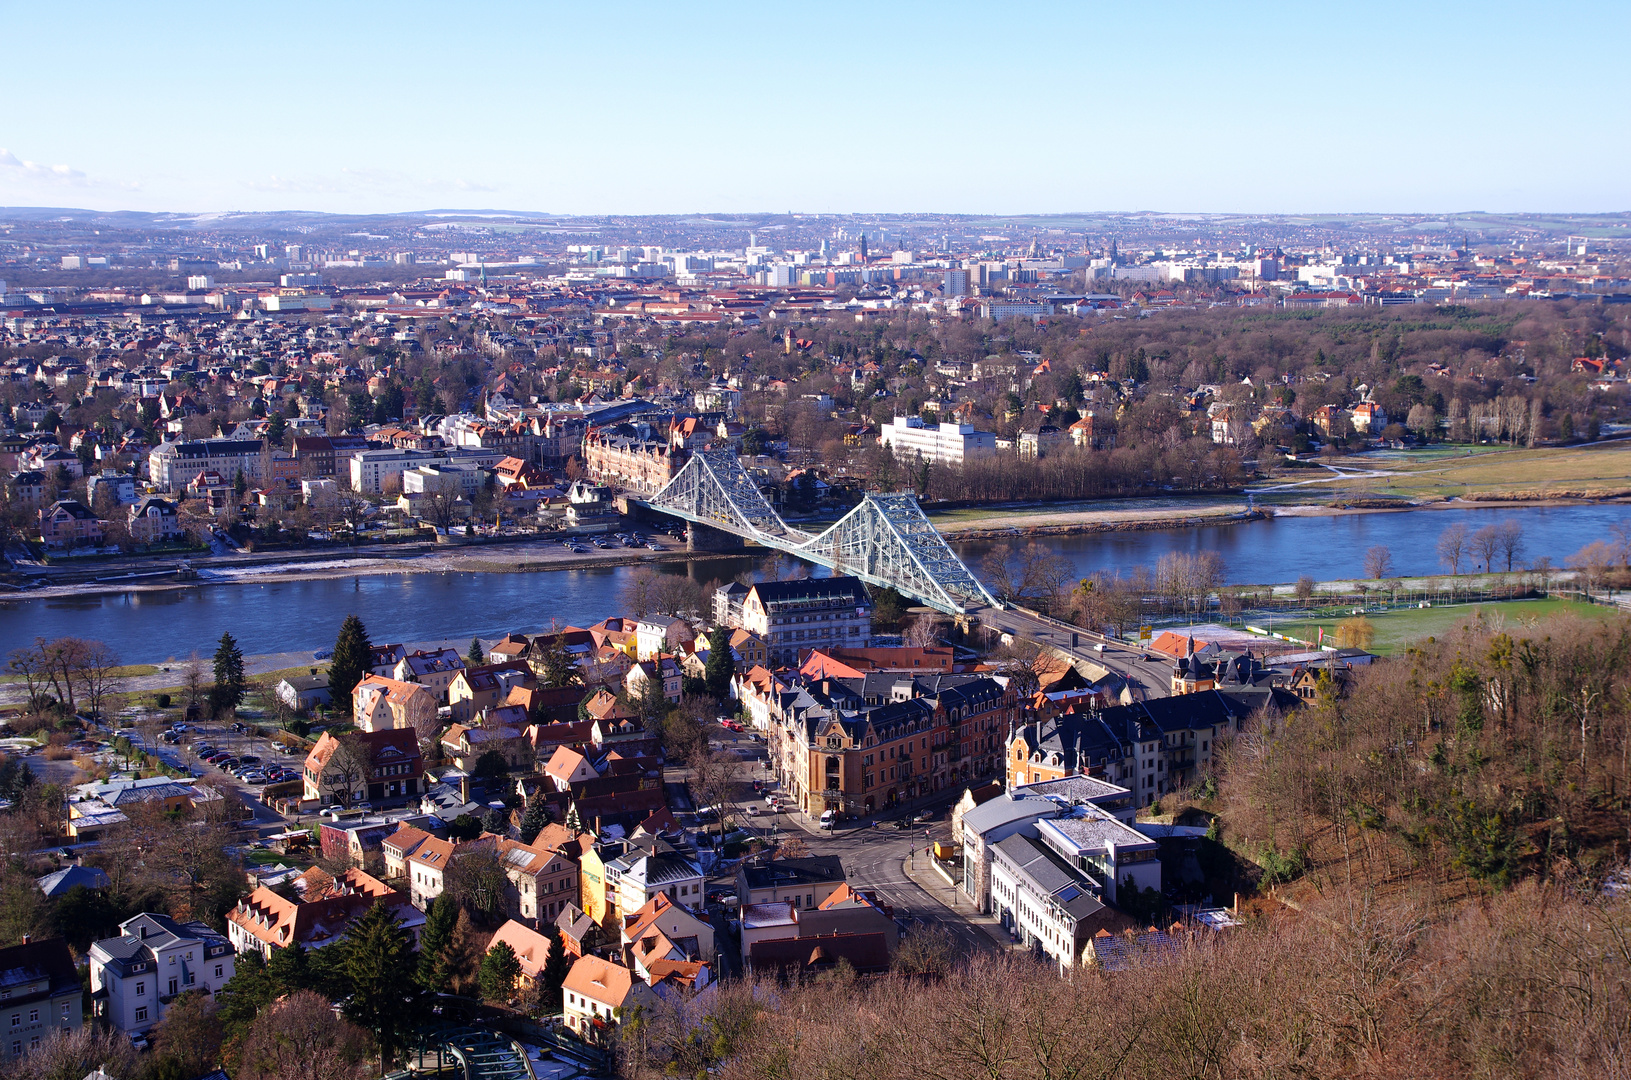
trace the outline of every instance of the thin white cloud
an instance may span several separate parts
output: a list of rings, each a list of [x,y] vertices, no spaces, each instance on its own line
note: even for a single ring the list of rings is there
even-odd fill
[[[85,173],[65,164],[48,165],[21,158],[6,148],[0,148],[0,169],[17,170],[24,176],[31,179],[48,181],[53,183],[77,185],[85,183],[87,178]]]

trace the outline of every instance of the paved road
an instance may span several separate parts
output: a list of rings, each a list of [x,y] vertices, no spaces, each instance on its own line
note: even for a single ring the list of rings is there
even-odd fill
[[[763,798],[749,793],[728,811],[738,825],[769,840],[790,833],[802,836],[813,855],[837,855],[842,859],[850,885],[860,890],[874,891],[883,902],[914,919],[945,928],[964,952],[997,951],[993,939],[980,928],[966,921],[931,891],[909,878],[902,864],[915,852],[920,856],[934,840],[949,841],[951,831],[946,811],[957,793],[948,792],[937,813],[940,820],[902,831],[886,821],[876,828],[871,820],[847,822],[829,833],[801,812],[766,813]],[[746,812],[750,805],[760,812],[754,817]],[[748,778],[757,777],[762,770],[752,769]]]
[[[1170,696],[1171,663],[1162,658],[1146,662],[1139,658],[1148,654],[1146,650],[1084,630],[1012,609],[1002,610],[980,609],[979,615],[983,625],[994,627],[1015,637],[1033,640],[1064,653],[1077,660],[1099,665],[1127,679],[1133,685],[1136,696],[1141,689],[1146,698]],[[1102,643],[1106,647],[1102,653],[1093,647]],[[1071,645],[1073,634],[1078,644]]]
[[[839,855],[843,860],[850,884],[857,889],[877,891],[879,898],[896,909],[897,916],[904,912],[947,930],[965,953],[997,952],[996,945],[982,929],[965,921],[935,895],[907,876],[902,865],[912,852],[920,854],[931,840],[950,840],[950,824],[943,821],[930,824],[928,840],[922,827],[901,831],[888,824],[878,827],[839,828],[831,837],[809,837],[808,842],[813,853]]]

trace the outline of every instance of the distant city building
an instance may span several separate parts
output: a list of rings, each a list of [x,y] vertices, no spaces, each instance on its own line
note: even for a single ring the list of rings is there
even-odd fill
[[[994,433],[978,431],[970,424],[952,423],[927,424],[918,417],[899,416],[879,434],[879,443],[890,448],[898,460],[909,461],[919,459],[930,462],[961,465],[970,457],[992,452],[996,449],[996,437]]]

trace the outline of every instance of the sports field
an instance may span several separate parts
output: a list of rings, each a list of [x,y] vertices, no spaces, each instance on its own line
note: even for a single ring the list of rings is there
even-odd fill
[[[1402,652],[1407,645],[1430,636],[1440,636],[1467,621],[1481,619],[1489,626],[1500,626],[1512,633],[1559,614],[1570,613],[1592,618],[1609,619],[1621,617],[1617,609],[1559,599],[1449,605],[1369,613],[1367,617],[1376,630],[1369,650],[1383,656]],[[1319,629],[1324,629],[1328,645],[1341,617],[1309,621],[1273,621],[1272,631],[1312,642],[1318,641]]]

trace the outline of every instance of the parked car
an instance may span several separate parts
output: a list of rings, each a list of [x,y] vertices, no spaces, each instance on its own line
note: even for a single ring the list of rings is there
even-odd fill
[[[246,764],[257,764],[262,762],[262,758],[256,755],[248,754],[240,756],[240,761]]]
[[[825,829],[832,829],[837,822],[838,818],[837,810],[828,809],[822,812],[819,819],[821,827]]]

